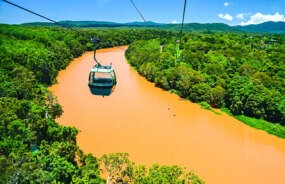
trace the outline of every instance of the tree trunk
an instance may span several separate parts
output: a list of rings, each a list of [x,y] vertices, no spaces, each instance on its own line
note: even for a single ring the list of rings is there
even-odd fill
[[[49,116],[48,111],[48,107],[45,114],[45,119],[48,119]]]
[[[107,182],[107,184],[109,184],[110,180],[110,175],[108,175]]]

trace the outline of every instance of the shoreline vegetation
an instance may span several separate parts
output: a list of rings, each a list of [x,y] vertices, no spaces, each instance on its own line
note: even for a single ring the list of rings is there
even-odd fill
[[[39,27],[8,25],[0,24],[0,31],[0,124],[0,181],[4,183],[28,183],[32,181],[36,183],[106,183],[106,179],[100,176],[101,171],[100,164],[104,166],[104,171],[108,173],[107,181],[125,183],[191,183],[200,184],[205,183],[193,171],[187,172],[180,166],[160,166],[155,164],[148,168],[144,166],[137,166],[127,158],[130,156],[126,153],[117,153],[105,155],[98,159],[90,154],[86,155],[77,145],[76,138],[79,130],[74,127],[60,125],[54,120],[62,115],[63,111],[55,96],[47,89],[49,85],[54,84],[59,71],[65,68],[73,58],[79,57],[86,51],[91,51],[93,47],[87,38],[70,31],[61,28]],[[176,33],[154,30],[111,29],[95,30],[84,29],[87,33],[116,45],[127,45],[136,40],[149,39],[160,37],[169,38],[178,34]],[[98,48],[108,48],[105,44],[101,43]]]
[[[236,115],[236,116],[231,113],[230,110],[224,107],[220,109],[222,110],[221,111],[233,117],[249,126],[250,126],[256,129],[263,130],[270,134],[274,135],[281,138],[285,139],[285,126],[283,126],[277,123],[275,124],[272,123],[262,119],[258,119],[249,117],[242,115]]]
[[[228,115],[233,117],[245,124],[252,127],[256,129],[263,130],[270,134],[274,135],[278,137],[283,138],[285,139],[285,126],[283,126],[277,123],[274,124],[265,120],[261,119],[257,119],[255,118],[249,117],[242,115],[238,115],[236,116],[231,113],[230,110],[225,107],[223,107],[219,109],[224,113],[228,114]],[[206,102],[202,102],[198,103],[201,107],[203,109],[209,110],[218,115],[222,115],[222,113],[216,111]],[[169,92],[173,93],[179,96],[179,94],[176,90],[170,89]],[[129,60],[130,59],[126,59],[128,64],[132,65],[131,64]],[[133,66],[134,70],[138,71],[138,69]],[[192,100],[186,99],[187,100],[191,101]]]
[[[285,138],[285,62],[285,49],[284,45],[285,35],[267,34],[233,33],[212,33],[208,34],[202,33],[191,33],[183,36],[180,48],[183,50],[177,63],[175,60],[175,40],[158,40],[138,41],[130,44],[126,53],[127,62],[140,74],[148,80],[155,83],[156,86],[176,94],[180,97],[201,105],[201,108],[210,110],[217,114],[211,107],[219,108],[225,113],[254,128],[263,130],[280,138]]]

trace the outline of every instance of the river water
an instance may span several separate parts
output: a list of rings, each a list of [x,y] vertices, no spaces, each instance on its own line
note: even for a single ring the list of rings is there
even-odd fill
[[[264,131],[254,129],[225,114],[217,115],[210,111],[204,110],[198,105],[182,99],[175,95],[156,87],[138,74],[135,70],[128,65],[124,57],[124,50],[116,48],[99,50],[96,55],[103,65],[112,63],[116,71],[118,83],[114,93],[108,97],[93,96],[90,92],[87,83],[89,72],[94,63],[92,52],[88,52],[76,59],[64,70],[59,73],[58,83],[49,88],[54,92],[63,108],[64,114],[57,120],[61,125],[74,126],[81,131],[77,138],[79,147],[86,153],[92,153],[99,158],[103,153],[119,152],[130,152],[130,159],[138,164],[149,166],[155,163],[167,165],[179,165],[195,171],[206,183],[215,184],[266,184],[270,183],[279,184],[285,184],[285,140],[268,134]]]

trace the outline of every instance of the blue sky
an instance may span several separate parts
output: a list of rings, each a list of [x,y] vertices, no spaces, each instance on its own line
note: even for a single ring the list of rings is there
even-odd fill
[[[205,23],[222,22],[230,25],[245,24],[255,24],[270,20],[277,21],[285,21],[285,0],[235,0],[231,1],[227,0],[188,0],[185,19],[185,22],[192,22]],[[140,17],[130,2],[130,0],[10,0],[10,1],[48,17],[57,21],[62,20],[91,20],[119,22],[124,22],[141,21]],[[146,20],[157,22],[166,23],[176,22],[180,23],[182,18],[182,12],[184,0],[133,0],[144,16]],[[39,21],[43,22],[44,20],[40,18],[9,5],[0,0],[0,23],[17,24],[21,23]]]

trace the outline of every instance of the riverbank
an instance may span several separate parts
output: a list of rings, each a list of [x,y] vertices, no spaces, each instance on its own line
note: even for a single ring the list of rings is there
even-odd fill
[[[238,115],[234,116],[230,111],[230,110],[224,107],[223,107],[219,109],[221,110],[221,111],[233,117],[243,123],[254,128],[266,131],[268,133],[284,139],[285,139],[285,126],[283,126],[277,123],[272,123],[262,119],[258,119],[249,117],[242,115]],[[202,106],[200,107],[203,109],[205,109],[211,111],[216,114],[221,115],[221,113],[214,110],[209,104],[204,102],[205,103],[197,103]],[[134,66],[132,66],[130,61],[127,59],[126,59],[128,64],[135,70],[138,72],[138,68]],[[169,91],[179,96],[180,97],[179,93],[175,90],[171,89]],[[189,101],[191,100],[187,99],[185,100],[189,100]],[[146,80],[148,79],[146,78],[145,78]]]
[[[234,53],[238,52],[227,45],[221,45],[203,40],[199,36],[210,36],[201,34],[197,36],[193,35],[192,41],[184,42],[184,48],[180,60],[176,62],[173,56],[173,43],[170,41],[164,45],[162,50],[160,40],[141,41],[132,43],[127,50],[126,55],[129,64],[137,70],[139,74],[143,76],[148,80],[155,83],[156,86],[176,94],[181,97],[195,103],[201,104],[202,108],[210,110],[216,113],[210,106],[217,108],[229,109],[225,111],[232,116],[229,111],[233,113],[235,118],[252,127],[263,130],[270,134],[274,135],[281,138],[285,138],[285,108],[284,110],[285,98],[283,88],[278,85],[278,81],[285,81],[279,76],[275,76],[275,73],[265,72],[265,69],[261,70],[255,58],[251,58],[245,59],[248,55],[241,56]],[[203,44],[211,46],[212,50],[205,52],[201,46]],[[239,41],[240,35],[236,35],[232,40]],[[281,45],[275,44],[276,49],[281,49]],[[224,39],[228,39],[229,35],[223,34]],[[229,56],[227,52],[232,52],[234,57]],[[274,60],[268,65],[274,65]],[[230,61],[236,59],[236,63]],[[210,37],[216,38],[215,34]],[[196,48],[192,45],[197,43]],[[251,51],[258,53],[255,49]],[[245,72],[248,70],[252,72]],[[238,59],[243,58],[243,60]]]
[[[277,123],[273,123],[266,121],[262,119],[257,119],[249,117],[242,115],[238,115],[234,116],[227,108],[221,108],[221,111],[228,114],[228,115],[232,116],[238,120],[248,125],[257,129],[263,130],[270,134],[274,135],[281,138],[285,139],[285,127]]]

